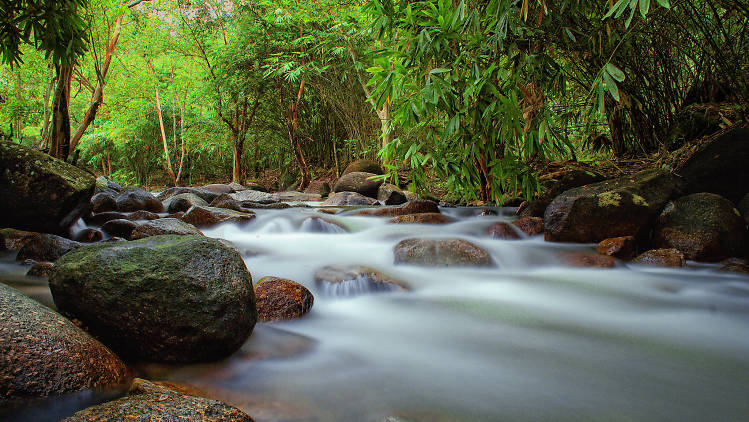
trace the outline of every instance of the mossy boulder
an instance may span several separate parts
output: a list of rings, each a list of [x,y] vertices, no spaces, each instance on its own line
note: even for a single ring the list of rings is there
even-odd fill
[[[543,217],[546,209],[555,197],[567,190],[600,182],[606,180],[603,176],[593,171],[574,169],[561,175],[554,179],[550,179],[543,182],[542,187],[543,193],[536,199],[530,202],[527,207],[520,212],[520,216],[525,217]],[[505,203],[504,206],[513,206],[509,203]]]
[[[666,162],[683,180],[685,194],[708,192],[720,195],[736,203],[749,191],[749,172],[746,167],[749,162],[749,124],[738,124],[684,146],[673,153]]]
[[[730,201],[718,195],[710,193],[697,193],[682,197],[668,203],[656,222],[653,244],[657,248],[667,249],[671,248],[678,249],[690,260],[716,262],[729,257],[742,256],[746,243],[746,224],[739,212]]]
[[[554,199],[546,210],[544,217],[544,233],[546,241],[565,242],[596,243],[608,238],[633,235],[641,241],[647,237],[652,224],[668,200],[677,195],[679,190],[675,177],[663,170],[649,170],[631,176],[627,176],[565,191]]]
[[[128,382],[131,375],[124,363],[109,349],[61,315],[10,287],[0,283],[0,378],[0,397],[29,397],[62,394],[92,388],[114,386]]]
[[[9,142],[0,142],[0,220],[4,226],[30,231],[65,234],[78,218],[90,211],[90,200],[95,190],[95,177],[88,173],[63,161],[27,147]]]
[[[468,241],[456,238],[440,239],[432,239],[413,238],[400,241],[394,248],[394,264],[407,264],[432,267],[472,266],[483,267],[490,267],[495,265],[489,253],[482,248]]]
[[[127,242],[107,242],[80,248],[58,260],[49,281],[55,303],[60,311],[80,320],[103,342],[124,356],[154,361],[175,362],[194,362],[220,359],[237,350],[251,333],[257,317],[250,275],[239,253],[222,241],[194,235],[182,236],[165,235]]]
[[[372,173],[373,174],[380,175],[384,174],[382,167],[378,162],[371,160],[365,159],[362,159],[351,162],[344,170],[342,174],[345,175],[349,173],[358,172]]]
[[[377,198],[379,188],[383,181],[372,179],[377,175],[373,173],[361,172],[351,172],[340,177],[336,182],[333,188],[333,192],[355,192],[371,198]]]
[[[310,291],[304,286],[291,280],[275,277],[264,277],[257,282],[254,288],[259,322],[268,322],[295,319],[300,317],[309,312],[313,305],[314,301],[314,297]]]
[[[127,396],[82,410],[60,422],[124,422],[128,421],[149,422],[253,422],[252,418],[237,408],[221,401],[178,392],[159,383],[136,379],[133,383]]]

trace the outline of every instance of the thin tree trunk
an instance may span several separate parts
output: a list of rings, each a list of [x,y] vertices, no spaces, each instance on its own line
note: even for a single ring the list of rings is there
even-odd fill
[[[242,178],[241,165],[242,157],[244,146],[244,139],[239,139],[240,135],[236,132],[232,134],[233,138],[233,150],[232,173],[232,181],[241,184],[242,182]]]
[[[158,87],[158,81],[156,78],[155,70],[151,63],[151,68],[154,78],[154,84],[156,99],[155,107],[157,112],[164,153],[164,166],[172,182],[176,185],[176,176],[174,173],[172,166],[165,133],[164,127]]]
[[[56,67],[57,81],[55,92],[53,107],[53,120],[49,154],[59,159],[66,160],[69,152],[70,144],[70,123],[69,110],[70,86],[73,70],[72,63],[67,61],[61,65]]]
[[[51,115],[49,102],[55,83],[55,77],[50,74],[50,79],[47,85],[43,99],[42,120],[42,127],[40,131],[40,138],[39,149],[42,150],[48,147],[49,142],[50,120]]]
[[[185,149],[184,126],[184,107],[186,100],[187,93],[186,92],[185,97],[180,107],[180,127],[181,149],[180,158],[179,163],[178,170],[175,182],[175,185],[178,185],[181,177],[185,155]]]

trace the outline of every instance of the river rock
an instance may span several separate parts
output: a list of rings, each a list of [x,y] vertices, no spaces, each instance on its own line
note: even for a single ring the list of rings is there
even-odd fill
[[[82,410],[60,422],[106,422],[115,421],[152,422],[253,422],[252,418],[237,408],[226,403],[215,400],[182,393],[166,387],[165,385],[136,378],[127,396]]]
[[[633,175],[606,181],[566,191],[555,198],[546,210],[544,218],[545,236],[546,241],[587,243],[600,241],[607,238],[626,236],[634,236],[641,240],[646,238],[653,222],[667,201],[678,193],[677,182],[671,174],[661,170],[650,170]]]
[[[386,205],[400,205],[405,203],[408,201],[405,195],[401,189],[394,185],[387,183],[383,183],[378,189],[377,199],[381,201]]]
[[[572,267],[582,267],[605,268],[610,268],[616,265],[617,260],[611,256],[601,255],[593,253],[579,252],[569,252],[562,255],[562,261],[564,265]]]
[[[597,173],[592,171],[575,169],[565,173],[556,179],[549,180],[543,183],[544,187],[544,192],[536,199],[532,201],[520,212],[520,216],[525,217],[544,217],[545,210],[555,197],[568,190],[604,181],[604,177]],[[511,206],[508,203],[504,206]]]
[[[90,200],[95,188],[95,177],[76,167],[38,151],[12,142],[0,142],[0,200],[2,216],[0,223],[4,226],[22,230],[60,234],[67,234],[69,228],[83,215],[90,211]]]
[[[749,161],[749,127],[746,123],[731,126],[715,134],[688,144],[677,150],[666,161],[683,180],[686,194],[708,192],[720,195],[736,203],[749,191],[749,173],[746,168]]]
[[[237,350],[251,333],[257,317],[250,275],[239,253],[225,242],[200,236],[176,236],[168,235],[127,242],[105,242],[81,248],[57,261],[49,282],[54,301],[60,311],[82,321],[98,338],[124,356],[162,362],[194,362],[220,359]]]
[[[325,198],[330,194],[331,190],[330,186],[328,181],[317,179],[310,182],[309,186],[304,190],[305,193],[312,194],[320,195],[321,198]]]
[[[244,191],[238,192],[230,194],[232,198],[240,202],[240,203],[246,201],[262,204],[270,204],[279,202],[280,200],[276,195],[265,192],[258,191],[252,190],[246,190]]]
[[[108,178],[104,176],[98,176],[95,181],[95,193],[106,192],[122,193],[125,190],[119,183],[115,182]]]
[[[394,263],[438,267],[463,266],[472,266],[489,267],[494,266],[494,262],[487,251],[465,240],[456,238],[440,239],[430,239],[413,238],[400,241],[394,248]]]
[[[672,248],[680,250],[688,260],[716,262],[729,257],[740,256],[744,251],[746,236],[745,222],[731,202],[721,196],[710,193],[697,193],[682,197],[668,203],[656,222],[653,244],[656,248],[667,249]]]
[[[217,208],[205,206],[196,206],[190,208],[182,217],[182,221],[193,225],[197,227],[206,227],[226,222],[241,223],[246,223],[255,218],[255,214],[251,211],[245,212],[240,212],[223,208]]]
[[[173,196],[185,193],[191,193],[199,197],[208,203],[212,202],[219,194],[207,191],[199,188],[187,187],[171,187],[161,192],[156,196],[158,200],[163,202]]]
[[[116,193],[112,191],[107,191],[98,193],[91,198],[92,210],[94,213],[98,213],[110,211],[116,211],[117,207],[116,200]]]
[[[747,193],[738,204],[737,208],[741,214],[744,218],[746,223],[749,224],[749,193]]]
[[[528,236],[532,236],[544,233],[544,222],[542,218],[538,217],[527,216],[525,217],[521,217],[511,223],[515,226]]]
[[[686,260],[684,254],[680,251],[676,249],[655,249],[644,252],[635,258],[630,262],[637,264],[653,265],[667,267],[686,267]]]
[[[236,192],[237,190],[230,186],[226,184],[209,184],[200,188],[212,193],[221,194],[228,194]],[[243,186],[240,190],[245,190]]]
[[[729,258],[721,262],[722,266],[720,268],[721,271],[740,273],[749,274],[749,261],[739,258]]]
[[[517,230],[512,225],[505,222],[498,222],[489,227],[488,232],[489,236],[500,239],[509,240],[513,240],[520,239],[520,235],[515,231]]]
[[[117,206],[117,210],[123,212],[130,212],[142,210],[158,213],[164,211],[163,204],[152,194],[140,188],[132,187],[117,196],[116,200]]]
[[[164,201],[163,204],[167,213],[185,212],[191,207],[196,205],[201,206],[206,206],[209,204],[194,193],[181,193],[173,196]]]
[[[269,322],[281,320],[287,320],[299,318],[308,312],[313,307],[314,298],[311,292],[304,286],[291,280],[274,277],[263,277],[257,283],[254,288],[259,322]]]
[[[440,213],[437,203],[427,200],[414,200],[400,206],[394,207],[384,207],[376,209],[371,209],[359,211],[354,215],[363,216],[387,216],[391,217],[405,215],[423,213]]]
[[[336,296],[350,296],[364,293],[388,291],[406,291],[410,290],[410,286],[406,283],[386,275],[377,270],[370,267],[352,265],[354,266],[326,266],[316,271],[314,277],[315,283],[321,288],[325,289],[329,293]]]
[[[241,203],[233,198],[228,194],[221,194],[210,203],[210,207],[228,209],[241,212],[245,210],[241,205]]]
[[[623,236],[620,237],[605,239],[597,245],[597,252],[600,254],[614,257],[625,260],[629,260],[635,257],[637,250],[637,246],[635,238],[632,236]]]
[[[5,228],[0,230],[0,251],[6,250],[15,251],[20,249],[30,240],[39,233],[25,231],[9,228]]]
[[[106,211],[108,212],[103,212],[84,217],[83,219],[87,224],[92,225],[102,225],[109,221],[117,219],[127,219],[128,217],[126,214],[118,212],[112,211]]]
[[[70,251],[83,246],[82,243],[51,234],[39,233],[30,238],[18,252],[16,260],[21,261],[29,259],[36,261],[46,261],[53,262]]]
[[[348,229],[343,224],[333,220],[316,216],[312,216],[303,220],[300,228],[302,232],[323,233],[347,233]]]
[[[126,219],[117,219],[106,222],[101,228],[111,236],[119,237],[127,239],[131,237],[132,232],[138,227],[138,224],[130,220]]]
[[[455,222],[455,219],[444,215],[440,213],[419,213],[415,214],[402,215],[391,218],[388,222],[390,224],[432,224],[436,225],[441,224],[447,224]]]
[[[48,262],[35,262],[27,272],[26,275],[36,277],[49,277],[51,272],[54,267],[54,263]]]
[[[75,234],[74,239],[75,241],[85,243],[92,243],[97,242],[103,239],[103,233],[97,229],[91,228],[87,228],[82,230]]]
[[[375,205],[379,205],[379,202],[375,199],[353,192],[339,192],[331,195],[320,205],[327,206],[348,206],[369,205],[367,206]]]
[[[143,210],[139,210],[131,213],[126,217],[132,221],[151,220],[156,220],[161,218],[159,214],[149,211]]]
[[[62,394],[91,388],[113,386],[126,383],[131,375],[124,363],[110,350],[62,316],[12,288],[0,283],[0,338],[0,397],[29,397]]]
[[[360,159],[350,163],[343,171],[342,176],[354,172],[360,172],[371,173],[377,175],[381,175],[385,173],[379,163],[375,161],[366,159]]]
[[[377,198],[378,190],[383,181],[379,180],[372,180],[371,178],[376,176],[376,174],[364,172],[351,172],[340,177],[336,182],[333,188],[333,192],[354,192],[372,198]]]
[[[136,240],[159,235],[202,235],[202,233],[193,225],[174,218],[165,218],[161,219],[149,221],[138,225],[132,232],[129,238],[131,240]]]

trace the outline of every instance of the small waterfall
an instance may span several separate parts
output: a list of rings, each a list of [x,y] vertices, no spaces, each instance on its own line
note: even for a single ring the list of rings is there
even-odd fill
[[[302,222],[300,229],[302,232],[313,233],[323,233],[342,234],[347,232],[344,228],[335,223],[331,222],[319,217],[309,217]]]

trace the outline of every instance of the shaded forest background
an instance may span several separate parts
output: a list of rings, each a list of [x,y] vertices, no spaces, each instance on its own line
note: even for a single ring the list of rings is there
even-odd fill
[[[539,190],[538,173],[551,162],[574,161],[592,164],[651,158],[747,118],[749,59],[749,5],[744,1],[665,0],[571,1],[550,0],[430,1],[368,0],[232,1],[140,0],[30,0],[2,3],[0,23],[3,64],[0,68],[0,139],[33,146],[123,183],[157,186],[225,181],[260,181],[274,189],[303,188],[315,177],[335,178],[348,163],[362,157],[381,161],[393,182],[410,183],[415,191],[444,191],[455,201],[496,201],[519,195],[530,198]]]

